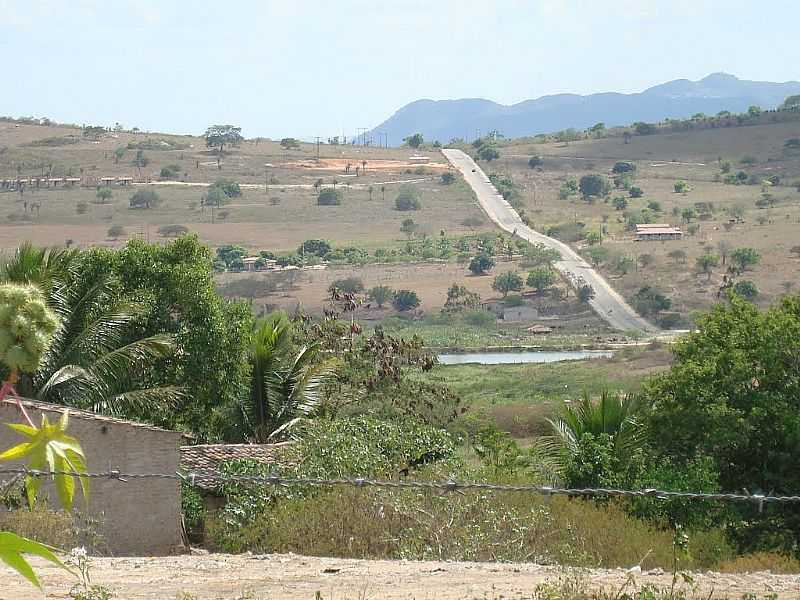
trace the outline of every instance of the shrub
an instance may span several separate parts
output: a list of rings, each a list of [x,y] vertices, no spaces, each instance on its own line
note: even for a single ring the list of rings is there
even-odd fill
[[[212,185],[209,191],[214,189],[218,189],[229,199],[235,198],[241,196],[241,190],[239,184],[232,180],[224,178],[219,178]]]
[[[409,186],[402,186],[395,200],[395,206],[398,211],[408,211],[421,209],[421,202],[419,193],[416,188]]]
[[[168,165],[162,168],[160,172],[160,178],[169,180],[174,179],[178,177],[180,172],[180,166],[174,164]]]
[[[328,241],[320,239],[310,239],[304,241],[298,249],[297,254],[313,255],[322,258],[329,254],[332,250],[332,246]]]
[[[113,225],[108,229],[107,233],[108,237],[115,240],[124,235],[125,235],[126,231],[122,225],[116,224],[118,225]]]
[[[417,308],[421,302],[416,292],[409,290],[398,290],[395,294],[392,302],[395,309],[402,312]]]
[[[675,183],[673,187],[675,193],[686,193],[690,191],[690,187],[688,183],[684,180],[680,180]]]
[[[443,173],[441,176],[441,180],[442,184],[447,185],[453,184],[455,180],[455,176],[453,173],[448,171],[448,172]]]
[[[464,321],[470,325],[477,327],[485,327],[495,325],[496,319],[492,313],[486,310],[474,309],[464,313]]]
[[[533,156],[528,160],[528,165],[530,168],[534,168],[538,167],[543,166],[544,162],[543,158],[540,156]]]
[[[749,301],[755,300],[759,293],[759,290],[753,282],[748,280],[740,280],[735,283],[732,289],[734,293]]]
[[[582,303],[587,303],[595,297],[595,291],[593,287],[589,284],[585,284],[579,286],[576,291],[577,299]]]
[[[394,295],[394,290],[387,286],[381,284],[370,289],[368,293],[369,299],[377,304],[379,308],[382,308],[385,304],[393,299]]]
[[[616,162],[611,171],[616,174],[635,172],[636,166],[633,162],[627,161],[620,161]]]
[[[478,158],[487,162],[498,159],[500,155],[496,148],[492,145],[483,145],[478,151]]]
[[[319,191],[317,198],[317,205],[322,206],[337,206],[341,204],[342,194],[341,190],[333,188],[324,188]]]
[[[671,307],[671,300],[650,286],[644,286],[637,291],[630,299],[632,307],[639,313],[645,316],[655,314],[662,311],[667,310]]]
[[[631,198],[639,198],[644,196],[644,191],[639,187],[637,186],[633,186],[629,188],[629,194]]]
[[[588,200],[594,197],[603,196],[607,195],[610,190],[610,185],[607,178],[601,175],[593,174],[581,177],[579,184],[579,189],[583,197]]]
[[[362,280],[357,277],[346,277],[348,278],[338,279],[332,282],[328,288],[328,292],[331,293],[337,291],[345,293],[360,293],[364,291],[365,287]]]

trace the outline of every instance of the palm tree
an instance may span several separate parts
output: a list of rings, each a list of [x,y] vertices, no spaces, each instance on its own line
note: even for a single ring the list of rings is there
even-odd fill
[[[244,423],[244,435],[260,443],[281,435],[317,409],[321,402],[320,391],[322,386],[334,370],[336,363],[333,359],[320,359],[320,348],[316,343],[303,347],[294,355],[291,344],[292,324],[284,313],[275,313],[256,324],[249,352],[252,369],[251,382],[251,391],[248,404],[242,407],[242,415]]]
[[[579,452],[581,440],[585,434],[591,434],[595,436],[608,435],[612,440],[614,451],[620,460],[626,460],[636,450],[642,447],[646,439],[646,430],[640,418],[643,408],[642,398],[633,394],[612,394],[604,389],[598,402],[593,402],[586,392],[576,407],[565,407],[560,417],[548,421],[553,431],[552,435],[545,439],[540,446],[543,455],[549,458],[557,471],[563,471],[570,458]]]
[[[115,283],[112,277],[101,276],[92,282],[82,281],[80,253],[76,250],[41,249],[25,244],[19,247],[13,258],[0,266],[0,281],[37,284],[44,291],[48,304],[60,318],[60,324],[36,372],[21,376],[16,388],[21,395],[44,401],[126,417],[154,420],[181,396],[182,389],[172,386],[162,386],[153,382],[153,369],[156,363],[171,356],[176,348],[172,335],[161,334],[135,339],[131,326],[146,312],[143,304],[120,299],[114,292]]]

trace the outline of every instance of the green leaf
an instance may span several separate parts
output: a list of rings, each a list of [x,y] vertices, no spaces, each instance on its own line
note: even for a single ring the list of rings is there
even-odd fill
[[[61,562],[48,546],[19,536],[10,532],[0,532],[0,559],[41,590],[41,583],[30,565],[22,555],[29,554],[38,556],[56,565],[66,569],[65,565]]]

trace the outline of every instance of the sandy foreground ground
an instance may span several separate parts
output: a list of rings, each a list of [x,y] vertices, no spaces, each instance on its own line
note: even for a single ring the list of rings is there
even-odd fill
[[[391,561],[373,561],[308,557],[296,555],[240,555],[206,554],[151,558],[98,558],[93,560],[92,578],[94,583],[111,587],[119,600],[167,600],[189,597],[198,600],[316,600],[390,600],[535,599],[538,584],[579,577],[590,587],[617,592],[631,577],[639,587],[647,584],[669,587],[673,577],[660,571],[633,573],[623,570],[584,570],[568,571],[563,568],[521,564]],[[800,575],[693,573],[698,598],[706,598],[713,589],[715,598],[741,599],[744,594],[753,593],[762,598],[769,593],[782,600],[800,598]],[[67,573],[36,559],[35,564],[46,586],[46,598],[66,599],[75,580]],[[0,600],[31,600],[43,598],[42,594],[5,568],[0,566]]]

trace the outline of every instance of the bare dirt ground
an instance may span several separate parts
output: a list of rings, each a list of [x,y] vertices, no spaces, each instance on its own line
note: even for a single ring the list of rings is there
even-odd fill
[[[212,554],[208,555],[155,558],[98,558],[93,561],[92,579],[94,583],[112,588],[121,600],[168,600],[187,593],[197,600],[232,600],[241,598],[295,600],[312,600],[320,597],[327,600],[366,599],[386,600],[433,599],[442,600],[498,598],[535,598],[536,585],[579,577],[587,587],[617,592],[631,577],[634,582],[629,590],[648,584],[669,587],[673,576],[657,571],[633,574],[625,570],[586,570],[570,572],[562,568],[522,564],[391,561],[373,561],[307,557],[294,555],[238,556]],[[745,594],[772,594],[780,600],[800,597],[800,575],[774,575],[766,572],[740,575],[703,573],[693,575],[696,597],[708,597],[713,590],[715,598],[739,599]],[[43,596],[21,579],[0,568],[0,600],[37,600]],[[67,573],[54,567],[36,563],[46,585],[47,598],[65,599],[75,580]]]
[[[345,158],[333,159],[323,159],[318,161],[310,159],[287,162],[279,166],[292,169],[301,168],[307,168],[316,170],[341,172],[345,170],[347,164],[351,164],[351,171],[355,175],[355,168],[363,166],[358,160]],[[420,166],[420,163],[415,163],[404,160],[372,159],[362,158],[367,163],[364,174],[376,171],[394,171],[408,169],[414,169]],[[448,170],[449,164],[441,162],[430,162],[421,164],[425,167]],[[421,155],[429,156],[433,160],[441,160],[439,153],[427,152]]]

